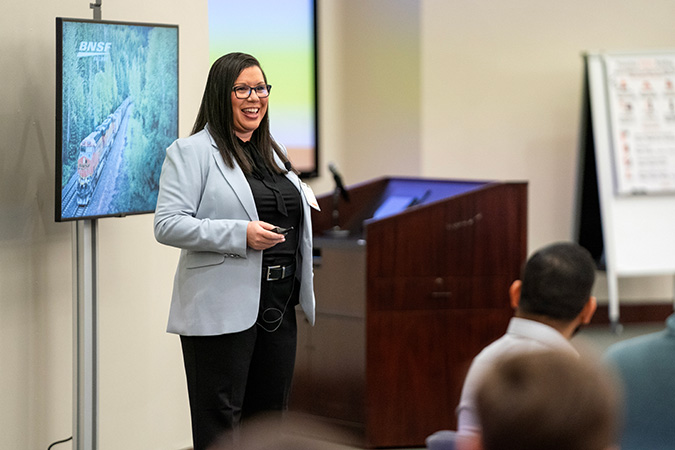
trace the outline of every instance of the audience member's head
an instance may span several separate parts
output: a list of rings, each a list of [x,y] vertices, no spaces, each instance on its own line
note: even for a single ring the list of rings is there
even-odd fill
[[[568,242],[562,242],[549,245],[539,250],[529,258],[523,269],[521,280],[517,280],[511,287],[512,305],[517,308],[517,315],[530,318],[542,317],[565,323],[580,318],[580,324],[589,322],[596,308],[595,300],[591,293],[595,277],[595,264],[589,252],[579,245]]]
[[[347,448],[341,443],[352,444],[353,438],[339,426],[312,416],[287,412],[283,417],[275,413],[263,413],[243,421],[241,428],[233,435],[226,436],[220,441],[210,446],[207,450],[333,450]]]
[[[482,450],[605,450],[616,447],[620,406],[620,397],[614,378],[604,369],[588,360],[558,352],[536,352],[518,354],[500,359],[485,376],[479,386],[476,396],[477,411],[482,425]]]

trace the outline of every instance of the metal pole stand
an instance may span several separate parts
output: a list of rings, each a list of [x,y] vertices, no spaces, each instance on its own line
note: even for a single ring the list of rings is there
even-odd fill
[[[98,421],[98,344],[97,337],[98,325],[97,302],[97,224],[95,219],[74,222],[73,227],[73,269],[74,359],[74,379],[73,394],[74,398],[73,419],[73,450],[93,450],[97,449]]]
[[[73,261],[73,335],[74,347],[73,370],[73,450],[96,450],[98,445],[98,341],[97,282],[98,275],[97,220],[80,220],[73,223],[72,231]],[[96,0],[96,3],[90,3],[94,20],[101,20],[101,10],[102,0]]]
[[[97,0],[96,3],[90,3],[90,8],[94,10],[94,15],[93,19],[96,20],[101,20],[101,12],[102,0]]]

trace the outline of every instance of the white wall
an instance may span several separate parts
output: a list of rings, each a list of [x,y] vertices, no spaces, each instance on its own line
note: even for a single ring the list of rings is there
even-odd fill
[[[54,208],[55,16],[92,18],[89,1],[60,0],[43,2],[5,2],[0,17],[0,162],[0,432],[2,449],[45,449],[52,442],[72,435],[72,223],[54,223]],[[190,446],[189,415],[178,339],[164,332],[172,277],[178,253],[154,242],[151,215],[99,221],[100,393],[100,449],[180,449]],[[207,2],[117,0],[103,3],[103,19],[175,23],[180,26],[180,134],[187,135],[197,110],[208,67]]]
[[[321,178],[310,182],[317,194],[324,194],[333,188],[332,179],[325,175],[329,161],[336,163],[348,185],[384,175],[419,175],[421,171],[420,120],[421,99],[419,93],[420,73],[420,2],[407,0],[319,0],[319,15],[320,161]]]
[[[422,5],[422,110],[421,114],[422,174],[429,176],[507,180],[525,180],[529,182],[529,251],[552,241],[572,238],[573,212],[575,190],[583,65],[581,55],[583,51],[675,48],[675,30],[669,20],[675,13],[675,2],[668,0],[611,2],[595,0],[572,0],[561,2],[534,0],[511,0],[492,2],[465,0],[423,0]],[[622,300],[672,300],[672,277],[653,277],[640,279],[622,279],[619,287]],[[596,285],[597,294],[603,299],[607,299],[605,279],[601,277]]]
[[[320,0],[320,73],[322,173],[328,161],[336,161],[350,184],[386,174],[530,181],[529,249],[550,241],[569,238],[571,233],[583,50],[675,47],[675,31],[670,22],[675,13],[673,0],[607,2],[572,0],[561,3],[521,0],[478,2],[466,0]],[[0,433],[3,449],[45,449],[49,443],[71,435],[72,347],[72,288],[71,223],[53,223],[54,119],[54,16],[91,18],[89,1],[61,0],[41,3],[5,2],[0,17],[0,269]],[[100,344],[100,449],[182,449],[190,444],[187,400],[178,339],[164,331],[177,252],[154,242],[151,215],[99,220]],[[104,1],[103,18],[110,19],[176,23],[180,25],[180,135],[188,134],[197,109],[208,69],[207,1]],[[672,294],[670,280],[625,280],[619,288],[630,299],[662,299]],[[311,183],[319,195],[331,189],[332,181],[325,175]]]

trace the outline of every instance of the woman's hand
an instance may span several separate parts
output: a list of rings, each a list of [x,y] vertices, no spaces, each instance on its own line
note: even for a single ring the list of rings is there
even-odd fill
[[[284,235],[270,231],[274,228],[274,225],[261,221],[253,221],[248,223],[247,228],[247,245],[255,250],[264,250],[270,248],[279,243],[285,241]]]

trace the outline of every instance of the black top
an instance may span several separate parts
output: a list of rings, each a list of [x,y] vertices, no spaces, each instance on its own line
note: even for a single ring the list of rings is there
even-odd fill
[[[287,235],[285,241],[263,251],[263,266],[278,265],[287,265],[294,262],[298,244],[300,224],[302,213],[300,193],[292,182],[284,175],[275,173],[267,167],[261,154],[253,143],[239,140],[239,142],[250,156],[253,168],[252,173],[246,176],[252,192],[260,220],[282,228],[294,227]]]

